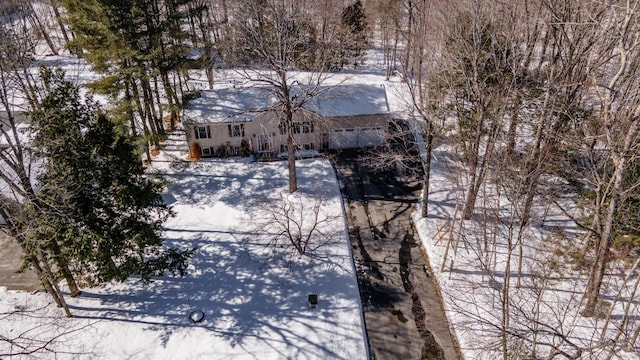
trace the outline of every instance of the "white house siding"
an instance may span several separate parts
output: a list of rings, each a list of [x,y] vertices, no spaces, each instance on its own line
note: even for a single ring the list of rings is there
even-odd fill
[[[332,149],[343,149],[375,146],[382,145],[388,128],[389,116],[385,114],[338,118],[322,119],[307,113],[303,116],[296,116],[293,121],[299,123],[313,123],[312,131],[306,133],[302,131],[294,135],[295,144],[301,149],[323,150]],[[285,134],[280,134],[279,121],[273,114],[265,113],[248,122],[206,124],[187,126],[189,143],[190,147],[195,143],[199,144],[204,156],[213,156],[218,148],[225,146],[233,152],[239,151],[243,140],[252,144],[252,153],[278,153],[286,150],[287,139]],[[242,126],[244,130],[244,136],[229,136],[229,126]],[[201,137],[196,140],[196,130],[198,126],[208,127],[206,134],[211,137]],[[326,145],[327,135],[329,141]],[[325,141],[323,145],[323,136]]]
[[[243,122],[194,125],[187,126],[189,147],[196,143],[201,147],[204,156],[213,156],[217,149],[224,146],[233,153],[239,151],[243,140],[252,144],[252,153],[278,153],[286,150],[287,139],[285,134],[280,134],[279,122],[273,114],[267,113],[260,115],[248,122]],[[313,122],[313,131],[305,133],[302,131],[294,135],[296,146],[301,149],[312,150],[343,149],[377,146],[383,144],[389,121],[389,116],[385,114],[323,119],[305,114],[305,116],[297,116],[294,123]],[[229,126],[241,126],[244,130],[244,136],[229,136]],[[198,126],[208,127],[206,131],[207,137],[196,138],[196,130]]]
[[[232,154],[239,153],[243,143],[250,144],[253,153],[278,153],[286,151],[287,139],[286,134],[280,134],[280,120],[275,112],[267,112],[261,113],[252,109],[257,104],[276,105],[267,88],[254,87],[245,89],[233,88],[224,88],[203,92],[200,97],[192,101],[187,107],[184,114],[187,137],[190,149],[197,143],[205,156],[214,156],[220,148],[224,148]],[[294,114],[294,124],[298,124],[299,131],[294,132],[294,141],[298,149],[312,150],[344,149],[382,145],[387,132],[390,115],[384,86],[362,85],[346,85],[328,88],[320,91],[318,97],[312,99]],[[238,133],[230,137],[229,126],[243,127],[244,133]],[[196,136],[197,126],[204,126],[202,136]]]

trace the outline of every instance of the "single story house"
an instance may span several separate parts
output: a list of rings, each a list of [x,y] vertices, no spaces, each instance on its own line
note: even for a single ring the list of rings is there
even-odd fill
[[[265,87],[239,87],[230,85],[211,90],[203,90],[196,99],[189,101],[184,110],[183,116],[190,152],[198,148],[202,156],[231,155],[246,155],[250,152],[259,156],[274,157],[287,151],[287,139],[278,108],[279,103],[271,88]],[[322,86],[294,113],[293,126],[294,142],[297,150],[317,151],[375,146],[384,144],[391,117],[384,85],[356,84],[352,85]]]

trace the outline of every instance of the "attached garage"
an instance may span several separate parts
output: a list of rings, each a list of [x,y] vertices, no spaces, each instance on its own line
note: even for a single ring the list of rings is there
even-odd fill
[[[345,128],[333,129],[330,145],[330,149],[342,149],[377,146],[384,144],[384,131],[383,127],[378,126],[376,127],[365,127]]]
[[[348,128],[346,129],[334,129],[331,138],[331,149],[336,149],[353,148],[357,147],[357,133],[355,128]]]
[[[363,147],[378,146],[383,145],[384,141],[384,132],[383,128],[378,126],[379,127],[367,127],[359,128],[358,137],[358,147]]]

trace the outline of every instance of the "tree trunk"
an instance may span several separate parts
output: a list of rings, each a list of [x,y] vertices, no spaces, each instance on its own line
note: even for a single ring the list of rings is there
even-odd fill
[[[155,100],[158,108],[158,114],[159,112],[158,118],[160,122],[160,126],[162,127],[164,132],[164,113],[161,99],[160,92],[157,75],[153,77],[153,95],[155,96]],[[175,125],[172,121],[170,124],[171,131]],[[169,107],[170,111],[174,107],[170,105]]]
[[[614,162],[615,166],[614,175],[614,181],[610,190],[611,196],[605,219],[603,226],[603,230],[598,239],[599,244],[596,250],[596,260],[591,270],[586,292],[585,296],[587,300],[584,310],[582,312],[583,316],[594,316],[597,303],[608,260],[610,246],[613,239],[613,228],[620,200],[623,183],[628,164],[628,160],[626,153],[630,150],[631,144],[629,140],[635,137],[638,129],[638,121],[636,121],[629,130],[623,151],[623,155],[614,154]]]
[[[70,40],[63,22],[62,23],[62,18],[58,8],[58,2],[59,1],[56,0],[52,1],[51,6],[53,9],[56,20],[64,39],[67,46],[68,47]]]
[[[152,161],[150,152],[149,139],[151,136],[149,129],[145,120],[145,115],[140,99],[135,80],[131,79],[130,82],[132,92],[133,92],[132,97],[141,118],[141,122],[143,127],[144,135],[145,138],[144,141],[145,152],[147,159],[146,161],[149,165]]]
[[[514,249],[513,242],[513,228],[511,223],[509,226],[509,233],[507,239],[507,256],[505,261],[504,280],[502,286],[502,290],[501,313],[502,317],[501,322],[501,336],[503,351],[503,360],[509,360],[508,351],[509,347],[507,334],[509,333],[510,323],[510,290],[511,268],[511,261]]]
[[[294,193],[297,189],[297,183],[296,164],[294,144],[293,137],[292,135],[288,135],[287,139],[288,153],[288,163],[289,185],[289,193]],[[288,131],[291,132],[291,129]]]
[[[58,52],[55,46],[48,33],[48,31],[42,24],[31,3],[29,1],[28,6],[31,13],[32,14],[28,15],[31,20],[32,26],[35,26],[40,32],[48,46],[54,55],[58,55]]]
[[[181,103],[177,96],[176,92],[175,92],[171,83],[167,72],[161,72],[161,80],[166,94],[167,100],[170,106],[172,107],[176,104],[177,104]]]
[[[66,260],[62,254],[59,244],[55,241],[49,241],[49,246],[53,252],[54,258],[58,267],[60,272],[65,279],[69,287],[71,297],[77,297],[81,292],[78,287],[74,277],[68,266],[68,264]]]
[[[289,193],[294,193],[297,189],[297,176],[296,169],[295,148],[295,144],[293,136],[293,110],[289,91],[289,87],[286,76],[286,72],[282,70],[278,71],[280,79],[281,90],[283,97],[282,109],[284,118],[287,137],[288,168],[289,178]]]
[[[141,81],[141,84],[143,92],[143,98],[148,121],[152,130],[156,136],[153,137],[153,142],[155,147],[159,149],[159,137],[163,137],[165,135],[164,128],[155,111],[155,106],[152,94],[151,88],[148,77],[145,76]]]
[[[125,84],[125,100],[129,104],[127,107],[127,114],[129,118],[130,124],[130,128],[131,134],[133,137],[137,137],[137,132],[135,120],[135,116],[132,109],[131,108],[132,101],[132,97],[130,89],[130,85],[127,81]]]
[[[431,121],[427,121],[427,125],[425,149],[426,152],[424,162],[424,167],[422,203],[421,216],[422,218],[426,218],[428,215],[428,203],[429,199],[430,177],[430,171],[432,154],[433,140],[433,131]]]
[[[50,267],[40,249],[38,249],[38,256],[41,265],[47,275],[48,279],[52,283],[55,296],[58,296],[61,306],[64,310],[67,317],[73,317],[68,307],[63,295],[58,286],[52,271]]]
[[[478,162],[479,155],[477,150],[475,150],[473,155],[474,159],[472,166],[472,178],[468,188],[467,194],[465,200],[465,205],[463,211],[463,219],[468,220],[472,218],[475,207],[475,203],[481,186],[485,179],[495,143],[498,132],[498,122],[495,120],[488,137],[487,136],[485,150],[479,165]],[[480,141],[480,129],[479,132],[474,149],[477,149]]]
[[[414,13],[413,2],[410,0],[407,3],[407,27],[405,39],[406,39],[405,50],[405,55],[403,67],[404,67],[403,72],[404,72],[403,77],[404,80],[407,80],[411,73],[410,68],[410,61],[412,49],[413,41],[412,43],[413,38],[414,30],[413,32]]]
[[[516,140],[517,129],[519,124],[518,113],[517,111],[513,111],[511,117],[509,121],[509,125],[507,133],[507,154],[511,156],[515,154]]]
[[[209,89],[213,89],[214,83],[214,71],[212,63],[211,65],[211,60],[208,60],[209,56],[207,56],[207,62],[208,63],[204,64],[206,76],[207,78]]]

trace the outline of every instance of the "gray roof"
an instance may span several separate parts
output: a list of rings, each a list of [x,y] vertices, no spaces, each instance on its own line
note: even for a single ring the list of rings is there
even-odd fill
[[[346,117],[364,115],[368,115],[389,114],[389,108],[386,95],[386,90],[383,85],[357,84],[352,85],[342,85],[331,87],[321,87],[318,92],[318,95],[311,99],[304,107],[308,110],[316,113],[324,117]]]
[[[199,98],[190,101],[184,110],[183,117],[186,124],[203,123],[242,122],[249,121],[262,112],[272,108],[278,104],[278,100],[272,89],[267,87],[247,87],[243,88],[230,86],[216,89],[201,91]],[[364,115],[389,114],[389,108],[384,85],[355,84],[349,85],[325,86],[318,88],[313,97],[307,100],[302,107],[323,117],[346,117]],[[303,89],[295,86],[291,88],[294,94],[302,94]]]
[[[183,115],[185,123],[209,123],[230,122],[249,121],[254,117],[260,113],[260,110],[274,105],[277,103],[275,99],[265,87],[238,88],[230,85],[229,87],[224,87],[213,90],[202,90],[199,97],[190,101],[184,110]]]

